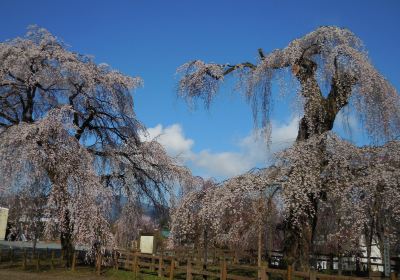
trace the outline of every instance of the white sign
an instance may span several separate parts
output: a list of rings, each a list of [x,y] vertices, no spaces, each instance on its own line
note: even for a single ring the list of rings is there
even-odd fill
[[[9,209],[0,207],[0,240],[5,240],[6,230],[7,226],[8,216]]]
[[[154,236],[141,236],[140,239],[140,249],[141,253],[153,254],[154,246]]]

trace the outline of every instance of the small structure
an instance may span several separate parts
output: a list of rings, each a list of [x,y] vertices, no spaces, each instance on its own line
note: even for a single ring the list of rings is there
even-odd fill
[[[154,235],[149,235],[145,234],[140,236],[140,252],[142,253],[151,254],[155,253],[155,242]]]
[[[5,240],[6,231],[7,227],[8,215],[9,209],[7,208],[0,207],[0,240]]]

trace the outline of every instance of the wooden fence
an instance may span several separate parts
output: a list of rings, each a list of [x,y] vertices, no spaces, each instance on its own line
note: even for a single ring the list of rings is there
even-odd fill
[[[318,270],[339,270],[339,262],[342,272],[347,273],[355,273],[358,265],[361,270],[366,270],[368,262],[367,258],[362,256],[346,255],[339,258],[336,256],[319,254],[312,257],[315,265],[320,264],[321,266]],[[208,258],[210,259],[217,260],[223,258],[235,264],[242,263],[257,265],[257,251],[238,251],[214,248],[208,248]],[[178,248],[173,250],[169,250],[162,252],[158,252],[178,258],[201,258],[205,255],[203,249]],[[270,256],[268,257],[264,255],[263,258],[268,258],[270,266],[276,268],[283,268],[285,264],[283,253],[279,251],[272,251]],[[371,265],[375,270],[381,269],[382,272],[384,265],[382,259],[377,257],[370,257]],[[391,256],[391,266],[393,270],[398,271],[400,270],[400,257]]]
[[[286,269],[269,267],[268,265],[258,266],[250,264],[239,264],[236,254],[229,254],[226,252],[211,254],[205,265],[202,258],[195,255],[191,252],[175,252],[167,251],[154,255],[131,251],[123,250],[113,251],[105,261],[102,256],[99,256],[94,263],[96,268],[97,274],[100,275],[103,268],[112,266],[115,269],[122,269],[132,271],[135,277],[140,273],[147,273],[170,279],[179,279],[194,280],[195,278],[228,280],[268,280],[273,279],[292,280],[296,279],[313,280],[368,280],[366,279],[376,280],[381,278],[380,273],[373,277],[361,277],[334,275],[316,272],[312,270],[307,272],[294,270],[292,265],[288,265]],[[29,248],[0,248],[0,263],[1,267],[20,267],[23,269],[34,270],[64,268],[66,267],[66,261],[62,250],[56,249],[37,249],[34,251]],[[78,265],[88,265],[84,263],[84,256],[85,252],[78,251],[74,251],[70,269],[75,270]],[[395,273],[392,273],[390,279],[393,280],[397,279]]]
[[[0,247],[0,263],[1,267],[20,267],[25,270],[27,269],[31,269],[39,271],[42,269],[47,269],[66,268],[66,260],[63,251],[59,249],[40,249],[32,250],[32,248],[8,248]],[[71,270],[75,270],[76,266],[79,264],[83,264],[84,252],[78,251],[74,251],[72,258]]]
[[[301,271],[295,271],[292,265],[288,265],[286,269],[280,269],[272,268],[266,265],[260,267],[252,265],[243,265],[228,261],[225,259],[220,260],[218,265],[213,260],[206,265],[199,259],[195,259],[189,258],[184,260],[181,255],[177,256],[167,255],[157,255],[145,254],[138,252],[120,251],[120,255],[117,261],[116,269],[132,270],[136,277],[139,273],[151,273],[156,274],[160,277],[164,277],[170,280],[175,279],[181,279],[192,280],[197,276],[204,278],[226,280],[230,279],[235,280],[265,280],[276,279],[291,280],[295,279],[314,280],[355,280],[380,279],[380,274],[375,277],[360,277],[336,275],[331,275],[317,272],[313,270],[305,272]],[[392,280],[398,279],[393,271],[390,278]],[[244,271],[247,271],[246,275],[242,275]]]

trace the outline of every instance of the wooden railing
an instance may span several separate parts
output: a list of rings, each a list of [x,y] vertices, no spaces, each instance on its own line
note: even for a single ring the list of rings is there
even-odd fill
[[[291,280],[300,278],[310,280],[360,280],[373,279],[368,277],[360,277],[336,275],[332,275],[321,273],[311,270],[306,272],[302,271],[295,271],[292,265],[288,265],[286,269],[278,269],[269,267],[266,265],[259,267],[251,265],[246,265],[229,263],[224,259],[217,265],[209,263],[205,266],[199,259],[195,260],[189,258],[183,261],[182,256],[177,257],[170,255],[157,255],[145,254],[138,252],[121,251],[118,261],[117,269],[122,268],[133,271],[135,276],[140,272],[145,274],[146,270],[155,273],[160,277],[165,277],[171,280],[174,279],[176,274],[186,274],[186,280],[192,280],[196,274],[205,278],[210,277],[215,279],[226,280],[230,279],[235,280],[268,280],[273,276],[279,276],[279,278],[286,280]],[[236,270],[247,271],[252,271],[252,276],[245,276],[232,273]],[[390,278],[393,280],[397,279],[395,273],[392,273]]]
[[[97,258],[95,263],[97,274],[101,274],[102,268],[105,264],[108,266],[112,265],[115,269],[122,269],[132,271],[136,277],[140,273],[151,273],[170,280],[176,279],[178,275],[180,279],[193,280],[194,276],[200,276],[224,280],[268,280],[273,276],[285,280],[301,279],[310,280],[365,280],[370,279],[376,280],[380,278],[379,274],[374,277],[358,277],[326,274],[313,271],[295,271],[292,265],[288,265],[286,269],[281,269],[270,267],[266,265],[261,266],[238,264],[237,258],[233,255],[229,255],[222,251],[222,256],[211,255],[204,265],[204,259],[189,253],[182,252],[174,255],[169,252],[164,252],[154,255],[131,251],[123,250],[118,250],[113,252],[108,257],[107,261],[103,261],[101,255]],[[40,249],[35,251],[24,249],[0,248],[0,265],[13,266],[18,266],[24,269],[32,268],[38,270],[43,269],[52,269],[65,267],[65,260],[63,252],[59,250]],[[85,264],[78,262],[78,255],[81,254],[81,260],[84,252],[75,251],[73,255],[71,267],[73,271],[78,264]],[[390,276],[391,280],[397,279],[394,272]],[[237,271],[246,272],[245,275],[238,275]]]
[[[33,250],[30,248],[4,248],[0,247],[0,265],[8,267],[20,267],[24,270],[33,268],[38,271],[42,269],[50,269],[52,270],[61,267],[66,267],[66,259],[62,250],[56,249],[39,249]],[[71,270],[75,270],[78,263],[78,254],[84,255],[84,252],[78,251],[74,251],[73,253],[71,265]]]

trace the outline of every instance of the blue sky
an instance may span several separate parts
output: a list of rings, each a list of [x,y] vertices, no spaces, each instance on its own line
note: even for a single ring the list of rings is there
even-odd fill
[[[288,42],[309,32],[322,25],[335,25],[349,28],[364,41],[373,63],[399,90],[400,86],[399,68],[400,62],[399,42],[400,13],[400,1],[360,1],[287,1],[283,0],[263,1],[221,1],[215,0],[189,1],[151,1],[82,1],[6,1],[1,2],[0,41],[23,35],[28,25],[35,24],[44,27],[63,40],[75,51],[95,56],[97,62],[105,62],[126,74],[144,78],[144,87],[135,92],[135,106],[138,117],[150,130],[152,135],[163,133],[161,140],[172,154],[180,154],[197,174],[221,178],[239,173],[252,166],[264,164],[268,157],[264,152],[264,147],[251,136],[253,125],[250,109],[238,93],[234,93],[227,87],[222,88],[219,96],[208,112],[200,104],[196,110],[190,110],[184,102],[176,97],[176,68],[189,60],[197,58],[210,62],[233,63],[247,60],[254,61],[257,55],[257,49],[261,47],[267,52],[273,49],[284,47]],[[296,119],[287,106],[281,106],[277,100],[272,115],[275,134],[273,139],[280,148],[290,143],[296,133]],[[353,132],[353,140],[366,143],[357,128]]]

